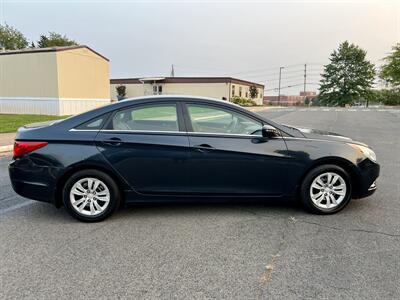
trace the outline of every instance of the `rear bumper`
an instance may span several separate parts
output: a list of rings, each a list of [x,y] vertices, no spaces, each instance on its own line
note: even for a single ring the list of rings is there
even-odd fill
[[[55,183],[54,171],[52,167],[34,165],[29,159],[24,159],[20,160],[14,160],[9,165],[9,174],[12,186],[15,192],[20,195],[27,198],[40,201],[52,203],[54,202]]]
[[[356,189],[353,194],[353,198],[363,198],[372,195],[376,191],[377,187],[377,179],[380,173],[380,165],[367,159],[366,159],[358,164],[359,179],[357,184]]]

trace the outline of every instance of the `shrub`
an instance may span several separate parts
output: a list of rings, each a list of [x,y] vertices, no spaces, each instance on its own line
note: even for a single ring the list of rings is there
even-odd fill
[[[252,99],[256,98],[258,95],[258,91],[256,86],[255,85],[251,85],[249,89],[250,97]]]
[[[121,100],[125,98],[126,94],[126,86],[124,85],[119,85],[116,87],[117,95],[118,100]]]
[[[255,106],[257,105],[254,101],[250,99],[244,98],[237,96],[235,96],[231,98],[231,102],[232,102],[241,106]]]

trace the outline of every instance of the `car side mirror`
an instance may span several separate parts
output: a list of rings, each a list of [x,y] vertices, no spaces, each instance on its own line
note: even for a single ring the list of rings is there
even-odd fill
[[[262,128],[262,136],[266,138],[274,138],[279,136],[279,131],[274,128],[270,126],[266,125],[265,124]]]

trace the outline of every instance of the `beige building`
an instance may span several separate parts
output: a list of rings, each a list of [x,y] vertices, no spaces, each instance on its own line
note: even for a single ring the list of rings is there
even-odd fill
[[[173,94],[190,95],[202,96],[215,98],[230,101],[233,96],[237,96],[246,98],[250,98],[249,88],[254,85],[257,88],[258,94],[254,101],[259,105],[263,104],[264,85],[234,78],[228,77],[154,77],[152,78],[138,78],[116,79],[111,79],[110,84],[111,100],[117,100],[117,94],[116,87],[123,84],[126,88],[126,98],[137,97],[147,95]]]
[[[60,115],[71,115],[110,103],[109,66],[109,60],[87,46],[72,46],[68,47],[40,48],[6,51],[0,52],[0,113],[33,114]]]

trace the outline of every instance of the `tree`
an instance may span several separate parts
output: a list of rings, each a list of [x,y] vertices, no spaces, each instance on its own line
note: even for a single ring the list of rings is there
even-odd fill
[[[386,57],[383,59],[387,62],[382,67],[379,76],[394,88],[400,88],[400,42],[393,47],[392,48],[392,52]]]
[[[73,40],[67,39],[66,35],[62,35],[58,33],[53,32],[49,32],[48,36],[45,35],[41,35],[39,40],[36,45],[40,48],[50,47],[63,46],[68,46],[77,45],[77,43]]]
[[[372,101],[378,103],[386,105],[400,105],[400,90],[398,89],[384,89],[380,90],[374,90],[373,92],[373,96]]]
[[[3,48],[7,50],[13,50],[26,48],[28,46],[28,42],[24,35],[21,32],[14,28],[8,25],[7,24],[3,25],[0,24],[0,50]]]
[[[258,95],[258,91],[256,86],[254,85],[253,85],[249,87],[249,92],[251,100],[252,99],[256,98]]]
[[[331,105],[338,105],[343,106],[346,104],[351,104],[355,101],[364,100],[368,100],[371,95],[371,89],[375,75],[375,69],[373,64],[366,60],[366,51],[353,44],[346,41],[339,45],[338,50],[334,50],[330,57],[330,63],[324,66],[321,82],[319,99],[322,104]]]

